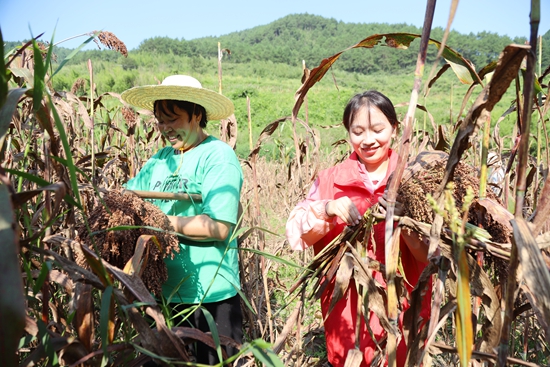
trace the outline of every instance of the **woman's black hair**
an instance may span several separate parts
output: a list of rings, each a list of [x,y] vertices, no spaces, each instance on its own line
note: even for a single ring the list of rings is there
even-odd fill
[[[383,94],[375,90],[370,90],[355,95],[350,100],[346,106],[343,115],[343,123],[347,130],[348,130],[358,110],[363,107],[375,106],[386,116],[392,127],[397,128],[399,123],[394,106],[390,99]]]
[[[207,124],[207,116],[206,111],[203,106],[188,101],[172,100],[158,100],[154,102],[154,112],[155,116],[161,113],[169,115],[176,115],[175,107],[186,111],[190,119],[191,119],[193,115],[201,114],[201,119],[198,125],[202,128],[205,128]]]

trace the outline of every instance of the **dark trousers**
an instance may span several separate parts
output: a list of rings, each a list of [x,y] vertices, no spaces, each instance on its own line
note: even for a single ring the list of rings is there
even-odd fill
[[[242,344],[243,333],[242,328],[242,313],[239,294],[228,299],[222,301],[211,303],[203,303],[202,305],[213,317],[217,327],[218,334],[231,338],[237,343]],[[192,305],[171,303],[172,314],[176,316],[172,320],[173,326],[189,326],[189,322],[194,327],[204,332],[211,332],[205,317],[203,310],[199,308],[182,324],[183,316],[178,314]],[[215,349],[211,348],[205,344],[197,341],[193,347],[193,352],[197,363],[212,365],[220,363]],[[238,349],[231,347],[221,347],[225,349],[228,357],[232,356],[238,353]],[[159,365],[152,361],[144,363],[144,367],[157,367]]]
[[[210,303],[203,303],[202,305],[212,316],[216,322],[216,326],[218,329],[218,334],[229,337],[241,345],[243,341],[243,318],[241,308],[240,296],[238,295],[222,301]],[[213,365],[219,363],[218,356],[215,349],[211,348],[205,344],[200,342],[195,342],[195,354],[198,363]],[[205,332],[209,332],[210,328],[204,314],[203,310],[199,308],[189,318],[189,320],[195,328]],[[237,354],[240,350],[229,346],[224,347],[228,357]]]
[[[242,343],[243,334],[242,327],[242,313],[240,301],[240,296],[238,295],[222,301],[210,303],[203,303],[202,305],[212,316],[216,323],[218,334],[231,338],[241,345]],[[198,363],[213,365],[219,363],[218,357],[215,349],[211,348],[205,344],[197,341],[194,347],[194,354]],[[204,332],[211,332],[204,314],[203,310],[199,308],[187,320],[196,328]],[[189,305],[177,304],[171,304],[175,314],[182,310],[189,307]],[[222,347],[226,350],[228,357],[238,353],[238,349],[231,347]],[[181,320],[181,315],[173,320],[176,326]]]

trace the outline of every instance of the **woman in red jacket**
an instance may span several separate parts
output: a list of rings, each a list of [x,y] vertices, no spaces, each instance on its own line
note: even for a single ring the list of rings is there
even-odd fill
[[[397,155],[390,149],[391,141],[395,137],[399,123],[392,102],[382,93],[375,91],[366,91],[351,98],[344,111],[343,123],[348,133],[353,152],[344,162],[319,173],[306,199],[298,204],[291,213],[286,226],[286,236],[293,250],[302,250],[312,245],[316,255],[342,231],[345,226],[358,224],[366,210],[383,196],[388,178],[396,167]],[[355,285],[351,282],[346,294],[326,317],[334,287],[334,280],[324,291],[321,297],[321,306],[323,314],[328,357],[329,362],[335,367],[344,366],[348,351],[355,348],[355,323],[357,311],[357,293]],[[427,244],[416,232],[402,231],[400,248],[401,260],[407,281],[414,286],[427,262]],[[367,250],[368,256],[385,264],[384,237],[384,222],[374,225],[374,244],[370,240]],[[363,355],[363,366],[370,366],[377,348],[369,333],[365,324],[362,320],[359,345]],[[378,342],[383,343],[385,332],[376,316],[370,311],[369,326]],[[406,355],[406,345],[403,337],[398,347],[397,358],[398,366],[404,366]],[[426,321],[429,314],[430,300],[428,295],[424,300],[421,315]],[[385,285],[382,273],[374,272],[375,281]],[[402,325],[403,312],[398,323]],[[409,293],[413,288],[408,284]],[[404,303],[403,310],[409,307]]]

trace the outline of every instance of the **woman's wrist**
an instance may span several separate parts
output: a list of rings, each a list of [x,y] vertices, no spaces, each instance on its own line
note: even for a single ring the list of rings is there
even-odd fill
[[[171,225],[172,225],[174,232],[181,233],[180,230],[179,225],[178,216],[174,216],[170,215],[168,216],[167,216],[169,220]]]
[[[327,200],[327,202],[325,204],[325,213],[327,217],[331,217],[334,215],[329,214],[329,210],[328,208],[329,204],[333,201],[331,200]]]

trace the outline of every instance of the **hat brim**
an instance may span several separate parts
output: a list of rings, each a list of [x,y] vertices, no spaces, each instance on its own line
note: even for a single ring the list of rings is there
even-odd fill
[[[183,86],[161,85],[148,85],[131,88],[122,93],[121,98],[131,105],[153,111],[154,109],[154,102],[158,100],[176,100],[193,102],[204,107],[206,111],[208,120],[217,120],[224,119],[230,116],[234,113],[234,105],[228,98],[216,92],[207,89]]]

